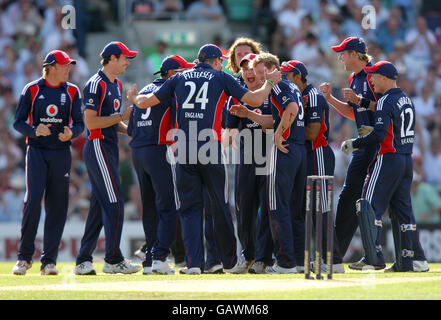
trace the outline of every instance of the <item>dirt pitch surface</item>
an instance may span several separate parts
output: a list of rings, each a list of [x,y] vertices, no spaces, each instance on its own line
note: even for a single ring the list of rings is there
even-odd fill
[[[327,280],[283,279],[259,280],[206,280],[202,281],[198,280],[172,280],[150,281],[127,281],[80,283],[76,283],[74,276],[65,278],[62,284],[44,285],[10,286],[0,287],[0,290],[7,291],[18,291],[22,290],[26,291],[37,290],[66,291],[104,291],[127,292],[131,291],[148,292],[239,292],[262,291],[279,291],[317,289],[358,286],[371,287],[381,284],[385,284],[417,282],[428,282],[441,279],[438,277],[420,277],[378,278],[373,274],[364,274],[360,279],[341,279]]]

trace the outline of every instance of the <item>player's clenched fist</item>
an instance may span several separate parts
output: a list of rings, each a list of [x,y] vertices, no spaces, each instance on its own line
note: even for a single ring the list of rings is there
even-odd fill
[[[127,98],[130,102],[134,104],[135,103],[135,99],[138,94],[138,92],[137,85],[135,84],[128,90],[127,94]]]
[[[344,101],[347,101],[358,105],[360,102],[361,96],[357,95],[351,88],[342,88],[343,96]]]
[[[358,130],[358,133],[360,137],[363,137],[367,135],[375,129],[371,126],[362,125]]]
[[[320,92],[323,94],[326,99],[328,99],[331,95],[331,91],[332,89],[330,83],[326,82],[324,83],[322,83],[319,87]]]

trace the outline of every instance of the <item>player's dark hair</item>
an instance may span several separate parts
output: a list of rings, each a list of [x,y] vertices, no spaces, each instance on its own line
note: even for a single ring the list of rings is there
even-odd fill
[[[108,57],[103,57],[103,59],[101,61],[101,65],[104,66],[108,64],[110,62],[112,55],[110,56]],[[121,55],[122,54],[117,54],[117,55],[113,55],[114,56],[117,58],[115,59],[120,59]]]
[[[207,58],[202,60],[200,58],[199,61],[205,63],[212,65],[210,64],[212,64],[218,59],[220,58]]]

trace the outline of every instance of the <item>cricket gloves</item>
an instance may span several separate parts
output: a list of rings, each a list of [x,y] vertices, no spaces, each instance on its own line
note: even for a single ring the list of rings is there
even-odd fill
[[[341,151],[348,155],[353,152],[359,149],[353,147],[353,141],[356,139],[350,139],[345,141],[344,141],[341,146]]]

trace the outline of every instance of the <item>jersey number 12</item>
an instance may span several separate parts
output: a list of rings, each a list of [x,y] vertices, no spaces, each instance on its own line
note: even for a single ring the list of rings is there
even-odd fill
[[[414,114],[412,109],[411,108],[407,108],[403,110],[400,115],[402,121],[401,122],[401,136],[402,138],[415,135],[414,134],[414,130],[412,130],[412,126],[414,121]],[[405,115],[408,114],[409,114],[409,119],[408,124],[406,130],[405,129]]]

